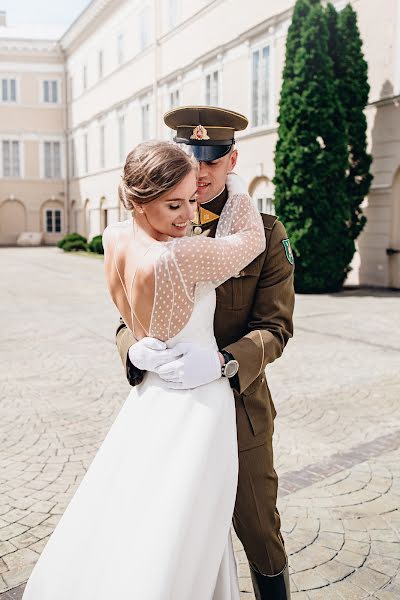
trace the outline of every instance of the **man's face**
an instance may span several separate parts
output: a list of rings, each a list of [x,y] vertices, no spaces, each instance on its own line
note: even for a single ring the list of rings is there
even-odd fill
[[[237,161],[237,151],[233,150],[226,155],[215,161],[209,162],[200,161],[197,179],[197,193],[198,203],[202,204],[212,199],[220,193],[224,187],[226,182],[227,174],[234,169]]]

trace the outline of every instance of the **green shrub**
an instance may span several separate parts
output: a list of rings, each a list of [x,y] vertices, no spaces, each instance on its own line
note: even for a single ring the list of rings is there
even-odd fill
[[[83,236],[75,232],[74,233],[70,233],[65,235],[57,244],[58,247],[64,249],[64,245],[67,243],[79,241],[86,245],[87,241],[87,239]]]
[[[74,240],[66,241],[63,246],[62,249],[67,252],[76,251],[87,251],[87,244],[81,240],[80,239],[76,239]]]
[[[87,247],[89,251],[95,253],[100,254],[104,254],[104,250],[102,242],[102,235],[97,235],[88,243]]]

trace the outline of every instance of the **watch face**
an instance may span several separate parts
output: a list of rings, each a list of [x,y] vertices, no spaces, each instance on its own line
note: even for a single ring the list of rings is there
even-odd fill
[[[234,360],[230,360],[225,366],[225,375],[227,378],[231,378],[238,373],[239,365],[238,361]]]

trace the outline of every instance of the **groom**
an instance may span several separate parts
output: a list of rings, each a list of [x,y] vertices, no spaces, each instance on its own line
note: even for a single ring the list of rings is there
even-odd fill
[[[265,366],[280,357],[288,340],[292,335],[292,316],[294,304],[293,273],[293,257],[284,227],[274,215],[262,215],[266,239],[266,250],[244,269],[217,289],[217,303],[214,322],[214,330],[220,352],[221,370],[216,373],[215,362],[194,344],[186,345],[186,354],[177,360],[158,341],[147,338],[137,343],[122,321],[117,330],[117,345],[131,385],[141,383],[145,370],[156,370],[164,379],[174,379],[173,387],[192,388],[205,384],[221,376],[228,377],[234,393],[236,410],[239,456],[239,479],[233,522],[235,530],[243,545],[249,562],[256,600],[288,600],[290,596],[287,558],[280,529],[280,519],[276,504],[278,481],[273,465],[272,441],[275,411],[264,373]],[[177,108],[164,115],[165,124],[176,131],[175,141],[189,146],[199,163],[197,190],[199,208],[193,227],[193,235],[215,235],[219,217],[228,197],[226,178],[236,165],[238,153],[235,147],[234,132],[246,128],[248,122],[245,117],[234,112],[219,108],[198,106]]]

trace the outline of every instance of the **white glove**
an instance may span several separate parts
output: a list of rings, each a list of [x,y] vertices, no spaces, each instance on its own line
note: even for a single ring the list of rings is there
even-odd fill
[[[155,338],[145,337],[130,347],[128,353],[131,363],[140,370],[149,371],[154,371],[160,366],[175,360],[177,356],[181,356],[182,352],[167,348],[166,343]]]
[[[182,356],[171,362],[163,365],[155,369],[156,373],[165,381],[168,383],[168,387],[175,389],[192,389],[211,382],[221,377],[221,364],[218,352],[189,343],[178,343],[173,349]]]

